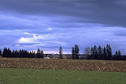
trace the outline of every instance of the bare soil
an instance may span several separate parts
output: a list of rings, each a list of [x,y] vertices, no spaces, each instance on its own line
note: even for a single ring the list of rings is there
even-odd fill
[[[126,61],[118,61],[102,60],[79,60],[63,59],[41,59],[25,58],[0,58],[0,68],[23,68],[28,69],[26,68],[31,69],[51,69],[66,70],[73,70],[88,71],[93,71],[108,72],[126,72]]]

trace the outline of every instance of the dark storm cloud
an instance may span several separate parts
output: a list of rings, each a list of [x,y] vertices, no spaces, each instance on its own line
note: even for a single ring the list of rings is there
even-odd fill
[[[124,0],[3,0],[1,1],[0,2],[0,10],[5,11],[11,11],[24,14],[37,15],[46,15],[51,16],[53,15],[70,16],[78,18],[76,21],[76,22],[83,23],[87,22],[92,23],[98,23],[107,25],[118,26],[126,26],[125,22],[126,16],[125,17],[126,11],[125,12],[126,6],[126,1]]]
[[[71,47],[75,44],[79,44],[80,48],[80,50],[82,50],[86,47],[93,46],[94,44],[97,45],[101,45],[103,46],[107,44],[111,44],[113,49],[120,49],[124,53],[126,49],[125,44],[126,46],[126,31],[126,26],[125,22],[126,16],[126,10],[125,12],[126,6],[126,0],[0,0],[0,38],[2,39],[0,42],[1,45],[0,48],[9,47],[15,49],[21,48],[28,49],[28,50],[33,49],[35,50],[40,47],[41,49],[42,47],[46,50],[54,50],[54,48],[58,48],[59,46],[63,46],[66,51],[67,49],[70,53],[71,51]],[[122,27],[117,27],[120,26]]]

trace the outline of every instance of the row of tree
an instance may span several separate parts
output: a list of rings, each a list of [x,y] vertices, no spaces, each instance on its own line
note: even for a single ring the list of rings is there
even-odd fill
[[[100,46],[97,47],[95,44],[94,47],[88,49],[88,53],[85,53],[88,55],[88,59],[112,59],[112,51],[111,46],[107,44],[106,47],[103,48]]]
[[[34,51],[29,52],[26,50],[14,50],[12,51],[8,48],[4,48],[3,53],[0,49],[0,54],[3,58],[4,57],[16,58],[14,57],[19,58],[43,58],[44,56],[44,54],[42,50],[38,49],[37,52],[38,53],[32,52]]]
[[[73,47],[72,48],[72,59],[79,59],[79,46],[77,44]],[[59,58],[62,59],[63,59],[63,50],[61,46],[59,49]]]
[[[90,48],[86,48],[85,50],[85,54],[87,57],[87,59],[94,59],[107,60],[126,60],[126,56],[122,56],[120,50],[116,51],[114,55],[113,55],[111,46],[108,44],[106,46],[102,48],[103,47],[99,46],[97,47],[95,44],[94,46]]]
[[[126,60],[126,56],[122,56],[120,50],[115,52],[114,56],[112,53],[112,49],[110,45],[108,44],[104,47],[98,46],[98,48],[95,44],[93,47],[89,48],[85,48],[85,54],[83,54],[84,57],[85,55],[87,59],[91,59],[106,60]],[[8,57],[15,58],[15,57],[20,58],[44,58],[44,54],[43,50],[38,49],[37,52],[32,51],[30,52],[26,51],[28,50],[13,50],[13,51],[8,48],[4,48],[3,53],[0,49],[0,56],[4,57]],[[80,50],[78,45],[77,44],[73,47],[72,48],[72,53],[71,58],[74,59],[80,59],[80,55],[79,52]],[[63,50],[61,46],[59,49],[59,58],[62,59],[63,59]]]

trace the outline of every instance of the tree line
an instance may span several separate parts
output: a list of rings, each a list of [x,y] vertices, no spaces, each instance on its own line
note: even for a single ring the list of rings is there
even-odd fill
[[[115,54],[112,53],[112,49],[110,45],[108,44],[104,47],[99,46],[101,45],[98,46],[94,45],[94,46],[90,48],[86,48],[85,51],[86,56],[87,54],[87,59],[91,59],[104,60],[126,60],[126,56],[122,56],[121,53],[121,51],[119,50],[115,52]]]
[[[85,52],[83,56],[86,56],[86,59],[90,59],[103,60],[126,60],[126,56],[121,55],[121,51],[119,50],[115,52],[115,54],[112,53],[112,49],[110,45],[108,44],[104,47],[99,46],[101,45],[98,46],[94,45],[93,47],[89,48],[85,48]],[[72,48],[72,59],[79,59],[80,58],[79,55],[80,57],[79,50],[79,46],[77,44],[73,47]]]
[[[0,51],[0,55],[3,57],[16,58],[43,58],[44,56],[44,54],[42,50],[38,49],[37,52],[38,53],[32,52],[34,51],[29,52],[26,50],[14,50],[12,51],[8,48],[4,48],[2,53],[1,49]]]
[[[85,48],[85,53],[82,55],[87,58],[85,59],[89,59],[104,60],[126,60],[126,56],[121,55],[121,51],[119,50],[115,52],[115,54],[112,53],[112,49],[110,45],[108,43],[105,47],[101,47],[100,45],[98,46],[94,45],[93,47],[89,48]],[[37,52],[32,51],[30,52],[26,50],[11,50],[8,48],[4,48],[2,52],[2,50],[0,50],[0,56],[4,57],[15,58],[44,58],[45,55],[44,54],[43,50],[38,49]],[[80,54],[81,56],[79,46],[76,44],[73,48],[72,46],[72,50],[71,59],[80,59]],[[59,50],[59,58],[61,59],[65,58],[62,56],[64,56],[62,47],[60,45]]]

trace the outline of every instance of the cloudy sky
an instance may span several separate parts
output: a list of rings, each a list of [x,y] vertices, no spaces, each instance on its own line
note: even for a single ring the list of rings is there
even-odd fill
[[[12,49],[18,49],[37,50],[35,49],[39,48],[43,49],[46,52],[58,52],[58,50],[59,46],[63,46],[63,49],[65,53],[70,53],[71,51],[71,47],[75,45],[73,44],[78,44],[81,50],[81,54],[82,52],[83,54],[84,48],[93,46],[94,45],[101,45],[103,46],[107,44],[111,44],[113,51],[116,50],[120,49],[124,55],[125,54],[126,54],[126,6],[126,0],[0,0],[0,48],[3,49],[4,47],[8,47]]]

